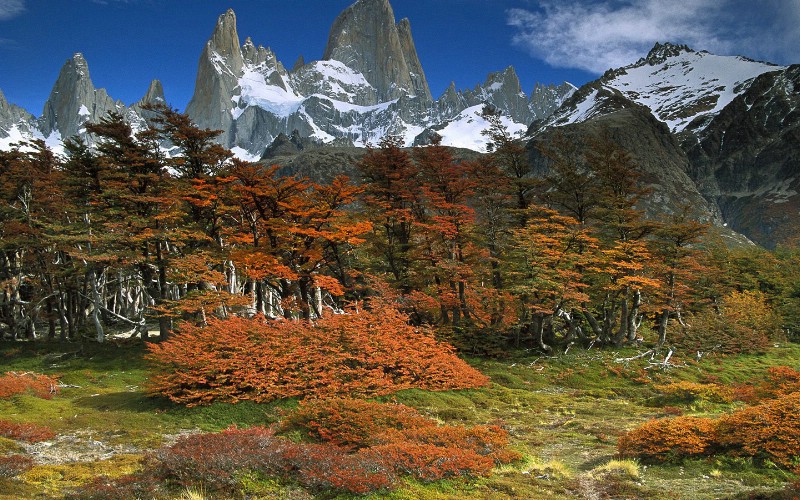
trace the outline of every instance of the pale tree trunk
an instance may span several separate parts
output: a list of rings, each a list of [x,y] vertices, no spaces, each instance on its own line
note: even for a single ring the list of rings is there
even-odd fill
[[[102,301],[98,287],[96,270],[92,269],[88,272],[92,297],[92,317],[96,332],[96,341],[99,343],[103,343],[105,339],[105,333],[103,328],[101,315]]]

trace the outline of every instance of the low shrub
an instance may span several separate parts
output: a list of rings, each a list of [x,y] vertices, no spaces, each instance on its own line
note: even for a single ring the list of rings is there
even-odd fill
[[[433,481],[449,477],[486,475],[495,465],[508,463],[522,458],[518,452],[508,449],[508,432],[496,426],[478,426],[472,427],[437,425],[435,421],[419,414],[415,409],[399,404],[385,404],[360,400],[338,398],[331,400],[304,401],[293,414],[287,417],[281,427],[283,431],[300,430],[316,439],[351,450],[376,454],[396,475],[410,475],[422,481]]]
[[[152,367],[148,390],[150,394],[166,396],[175,402],[191,406],[215,402],[237,402],[243,400],[266,402],[281,398],[315,396],[320,397],[348,396],[369,397],[389,394],[404,389],[446,390],[478,387],[488,383],[488,378],[457,357],[452,346],[437,341],[429,329],[411,326],[400,312],[387,306],[380,310],[327,316],[313,323],[281,320],[267,321],[263,317],[245,318],[211,319],[205,328],[183,323],[180,333],[165,342],[150,345],[148,359]]]
[[[415,429],[436,426],[436,422],[420,414],[413,408],[400,404],[389,404],[346,398],[336,398],[325,400],[307,400],[300,403],[299,407],[281,422],[280,428],[283,432],[294,429],[301,430],[314,439],[353,450],[379,444],[387,431],[394,430]]]
[[[164,498],[167,492],[164,483],[151,474],[145,473],[137,473],[115,478],[100,476],[86,484],[72,490],[65,495],[65,499],[70,500],[116,500],[128,498]]]
[[[404,441],[415,444],[436,446],[442,448],[452,448],[457,449],[490,459],[493,465],[499,465],[509,463],[520,459],[522,455],[513,450],[508,449],[508,433],[504,430],[497,426],[479,426],[469,427],[448,425],[408,429],[393,436],[389,434],[393,441],[400,442]]]
[[[741,457],[749,457],[764,461],[770,461],[785,468],[800,471],[800,392],[793,393],[764,401],[760,404],[744,408],[715,420],[690,416],[652,420],[625,434],[618,441],[618,453],[624,457],[636,457],[652,461],[667,461],[719,452]]]
[[[377,446],[370,449],[386,463],[391,465],[398,473],[411,476],[419,480],[430,482],[452,477],[488,475],[495,464],[493,459],[487,456],[483,456],[470,449],[457,447],[399,441]]]
[[[0,375],[0,399],[8,398],[20,394],[31,394],[40,398],[50,399],[59,392],[58,379],[42,374],[8,372]]]
[[[349,453],[344,449],[328,444],[294,443],[285,438],[275,436],[272,430],[260,426],[244,430],[232,428],[219,433],[200,434],[183,437],[173,445],[161,448],[147,459],[145,470],[149,470],[162,480],[173,482],[185,487],[201,484],[211,491],[228,492],[236,491],[241,473],[254,472],[268,476],[291,479],[304,486],[315,489],[328,489],[361,494],[390,487],[394,481],[393,470],[374,454]]]
[[[772,398],[786,396],[796,392],[800,392],[800,372],[795,369],[788,366],[773,366],[768,369],[766,379],[762,384],[762,398]]]
[[[644,460],[658,462],[678,460],[687,457],[704,455],[714,450],[716,426],[714,421],[709,419],[687,416],[652,420],[621,436],[618,442],[618,452],[623,457],[638,457]]]
[[[640,470],[637,462],[630,460],[612,460],[607,463],[594,468],[590,471],[589,475],[598,480],[638,481],[640,478]]]
[[[721,418],[718,424],[718,441],[730,454],[770,460],[786,468],[796,468],[800,462],[800,391],[764,402],[756,406],[748,407]]]
[[[282,474],[287,467],[281,457],[284,447],[292,444],[287,440],[276,438],[272,430],[260,426],[247,429],[230,428],[219,433],[198,434],[182,437],[173,445],[161,448],[146,458],[146,469],[150,469],[157,477],[177,482],[184,487],[201,483],[214,490],[229,490],[237,485],[236,472],[247,470],[258,470],[273,474]]]
[[[680,403],[687,404],[699,402],[728,403],[732,401],[734,392],[730,389],[716,384],[704,384],[686,381],[680,381],[667,384],[657,385],[653,387],[660,392],[662,396],[660,399],[664,403]]]
[[[495,465],[511,462],[522,457],[508,448],[508,435],[503,429],[493,426],[462,427],[440,425],[407,406],[337,398],[332,400],[306,400],[276,428],[280,432],[300,432],[313,438],[319,442],[294,442],[264,427],[245,429],[231,428],[219,433],[186,436],[150,455],[143,468],[164,482],[184,487],[200,484],[212,491],[236,492],[243,474],[253,473],[288,481],[315,490],[330,490],[353,494],[362,494],[392,488],[400,476],[409,476],[422,481],[434,481],[445,478],[487,475]]]
[[[285,462],[285,468],[291,472],[291,478],[306,487],[318,490],[331,490],[359,494],[364,494],[390,488],[396,483],[395,468],[371,449],[363,449],[353,454],[330,444],[296,443],[289,443],[283,448],[281,457]]]
[[[0,436],[19,441],[25,441],[31,443],[49,440],[55,437],[55,433],[47,427],[26,423],[17,423],[5,420],[0,420]]]
[[[0,478],[10,478],[22,474],[33,467],[33,462],[31,458],[23,455],[16,454],[14,455],[0,456]]]
[[[735,385],[733,388],[734,399],[748,403],[755,404],[767,399],[772,399],[788,395],[795,392],[800,392],[800,372],[793,368],[788,366],[774,366],[767,369],[765,378],[757,383],[743,383]]]

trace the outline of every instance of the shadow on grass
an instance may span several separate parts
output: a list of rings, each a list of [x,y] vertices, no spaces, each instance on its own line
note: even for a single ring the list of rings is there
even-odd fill
[[[119,392],[114,392],[92,396],[77,397],[74,401],[77,406],[94,409],[100,411],[115,411],[146,412],[151,413],[157,411],[166,411],[174,406],[166,400],[162,399],[149,397],[141,392],[135,391],[123,391]]]

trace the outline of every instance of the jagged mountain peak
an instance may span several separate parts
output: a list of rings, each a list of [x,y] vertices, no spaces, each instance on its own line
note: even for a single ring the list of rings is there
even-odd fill
[[[143,104],[145,103],[154,104],[166,104],[166,101],[164,93],[163,86],[160,80],[154,78],[150,84],[147,91],[144,96],[139,102]]]
[[[80,78],[84,78],[89,81],[90,79],[88,64],[83,54],[79,52],[77,52],[70,58],[66,60],[60,72],[59,78],[70,78],[72,74]]]
[[[388,0],[359,0],[344,10],[336,19],[331,28],[323,60],[335,60],[362,74],[377,91],[379,101],[388,101],[405,96],[417,96],[431,102],[431,95],[411,35],[410,23],[406,20],[396,25],[394,12]]]
[[[224,59],[228,66],[235,70],[241,68],[242,64],[242,52],[240,47],[235,13],[232,9],[228,9],[227,11],[219,16],[217,23],[210,39],[207,44],[207,48],[215,53],[220,57]]]
[[[502,71],[497,72],[493,72],[489,74],[484,85],[484,88],[489,89],[496,89],[502,86],[508,86],[512,91],[521,92],[521,86],[519,78],[514,67],[510,65]]]
[[[696,52],[685,44],[674,44],[669,42],[661,43],[657,41],[645,58],[641,59],[636,63],[637,65],[648,64],[654,66],[665,62],[668,58],[675,57],[683,53],[691,53]]]
[[[12,143],[24,139],[23,134],[28,133],[34,121],[34,117],[30,113],[18,106],[9,103],[0,89],[0,150]]]
[[[90,76],[88,64],[82,53],[75,53],[63,66],[48,98],[45,103],[42,115],[39,120],[39,128],[46,137],[56,132],[62,139],[78,134],[82,131],[83,123],[88,120],[97,121],[111,111],[117,111],[124,107],[121,103],[117,103],[109,97],[105,89],[95,89]]]

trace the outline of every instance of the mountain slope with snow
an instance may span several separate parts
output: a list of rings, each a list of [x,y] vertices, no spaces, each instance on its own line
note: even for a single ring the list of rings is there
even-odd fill
[[[584,121],[602,112],[602,91],[606,96],[617,95],[647,108],[660,120],[666,123],[673,133],[679,133],[688,128],[695,129],[701,128],[737,97],[746,91],[755,78],[765,73],[784,70],[784,67],[751,60],[741,56],[719,56],[703,51],[698,52],[688,47],[666,43],[656,44],[649,54],[632,65],[607,71],[600,79],[586,85],[592,90],[556,112],[548,121],[549,125],[560,125]]]

